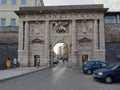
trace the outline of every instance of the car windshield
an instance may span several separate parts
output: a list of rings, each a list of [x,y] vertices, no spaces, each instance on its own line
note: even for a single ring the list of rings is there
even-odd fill
[[[83,65],[90,66],[92,65],[95,64],[95,62],[89,61],[83,63],[85,64]]]
[[[113,70],[114,69],[117,67],[118,63],[113,63],[115,64],[110,64],[105,68]]]

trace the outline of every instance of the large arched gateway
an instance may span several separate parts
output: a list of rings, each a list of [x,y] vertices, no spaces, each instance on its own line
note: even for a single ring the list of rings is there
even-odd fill
[[[69,63],[67,64],[74,66],[79,65],[83,62],[90,59],[91,60],[105,60],[105,49],[104,28],[104,13],[108,10],[107,8],[103,8],[103,5],[76,5],[74,6],[53,6],[33,7],[21,7],[19,11],[15,11],[15,13],[19,16],[20,20],[19,28],[18,55],[18,59],[21,66],[34,66],[36,63],[36,58],[40,57],[40,65],[43,66],[49,66],[50,62],[51,59],[50,59],[53,52],[51,49],[55,44],[59,43],[63,43],[67,44],[69,53],[69,60],[68,58]]]

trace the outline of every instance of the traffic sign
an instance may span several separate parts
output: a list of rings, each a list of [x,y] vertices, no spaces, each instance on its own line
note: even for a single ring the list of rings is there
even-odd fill
[[[78,50],[75,50],[74,53],[74,55],[78,55]]]

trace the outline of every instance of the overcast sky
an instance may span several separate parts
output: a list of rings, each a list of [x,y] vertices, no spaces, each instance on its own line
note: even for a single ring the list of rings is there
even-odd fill
[[[81,5],[86,4],[104,4],[105,9],[106,8],[109,8],[109,11],[120,11],[120,0],[44,0],[44,2],[45,6],[58,5],[79,5],[83,4]]]

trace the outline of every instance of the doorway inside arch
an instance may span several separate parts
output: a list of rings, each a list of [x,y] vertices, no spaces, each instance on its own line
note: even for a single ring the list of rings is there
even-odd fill
[[[68,50],[68,45],[64,43],[57,43],[53,48],[54,54],[54,58],[57,58],[58,59],[60,63],[64,63],[68,62],[69,53]]]
[[[88,62],[88,55],[82,55],[82,64],[84,64],[87,60]]]
[[[34,66],[37,66],[37,60],[39,59],[40,61],[40,55],[34,55]]]

